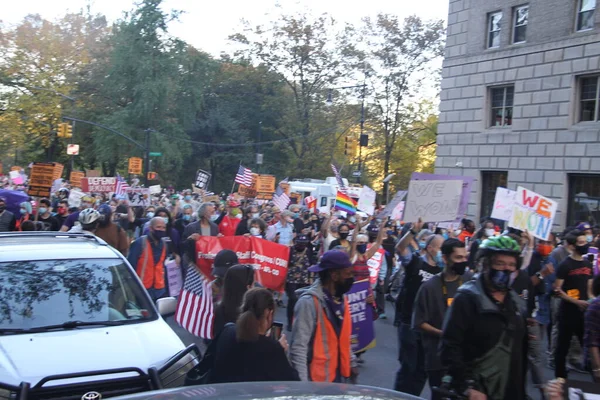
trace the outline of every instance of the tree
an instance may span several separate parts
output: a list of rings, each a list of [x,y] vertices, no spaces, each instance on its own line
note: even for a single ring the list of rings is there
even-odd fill
[[[419,17],[413,16],[408,17],[402,22],[395,16],[380,13],[375,20],[365,18],[361,41],[357,48],[357,62],[354,67],[357,73],[365,71],[370,88],[372,105],[369,109],[370,123],[377,126],[373,136],[381,143],[381,156],[383,163],[382,178],[389,174],[394,151],[399,146],[407,146],[407,141],[413,141],[415,133],[424,131],[419,127],[415,127],[415,111],[419,108],[412,105],[415,94],[419,93],[424,82],[440,72],[432,69],[433,61],[443,55],[444,35],[443,21],[424,22]]]

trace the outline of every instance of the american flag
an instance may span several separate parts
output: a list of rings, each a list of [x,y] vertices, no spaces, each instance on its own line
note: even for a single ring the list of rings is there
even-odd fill
[[[214,309],[213,305],[211,283],[199,272],[195,266],[190,266],[187,273],[183,289],[180,295],[175,317],[176,322],[190,333],[200,338],[209,339],[213,338]]]
[[[240,164],[238,171],[235,178],[235,183],[241,184],[249,187],[252,186],[252,171],[249,169],[244,167]]]
[[[333,172],[335,176],[340,190],[344,192],[346,189],[342,178],[337,167],[333,164],[331,164],[331,167]]]
[[[125,195],[130,186],[127,183],[124,178],[117,173],[117,181],[115,191],[115,195],[118,196]]]
[[[276,191],[273,197],[273,203],[281,210],[285,210],[288,206],[291,201],[289,197],[285,192],[285,190],[281,187],[281,183],[286,183],[288,182],[288,178],[286,178],[280,182],[276,189]]]

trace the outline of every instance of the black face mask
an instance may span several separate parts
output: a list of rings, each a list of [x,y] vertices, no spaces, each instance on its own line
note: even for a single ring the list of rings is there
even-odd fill
[[[346,293],[350,290],[354,282],[354,278],[350,277],[339,283],[336,283],[335,296],[339,298],[340,298]]]
[[[468,265],[468,262],[466,261],[463,262],[455,263],[451,265],[451,268],[452,272],[458,275],[463,275]]]
[[[349,232],[340,232],[339,235],[340,239],[344,239],[343,240],[347,239],[347,238],[349,234]]]
[[[511,271],[505,270],[497,270],[490,267],[488,275],[492,288],[499,291],[508,291],[509,288]]]
[[[6,208],[5,205],[0,205],[0,212],[1,214],[4,210],[5,211]]]
[[[294,248],[295,248],[296,251],[302,251],[306,249],[307,247],[307,245],[302,243],[303,244],[295,244]]]
[[[590,245],[588,244],[584,244],[586,245],[579,246],[575,246],[575,250],[578,254],[583,255],[588,254]]]

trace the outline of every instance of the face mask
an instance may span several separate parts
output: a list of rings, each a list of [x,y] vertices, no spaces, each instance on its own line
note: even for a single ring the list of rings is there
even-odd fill
[[[191,215],[187,214],[184,214],[182,218],[183,218],[184,221],[190,221],[191,219]]]
[[[100,200],[96,200],[95,203],[96,206],[99,206],[101,204]]]
[[[456,274],[459,275],[463,275],[468,265],[468,262],[465,261],[465,262],[454,263],[451,267],[452,271]]]
[[[493,229],[485,229],[485,234],[487,237],[491,237],[495,235],[495,230]]]
[[[158,231],[153,231],[153,235],[158,241],[166,236],[166,232],[164,231],[160,231],[156,230]]]
[[[210,220],[213,221],[217,220],[219,216],[215,214],[214,214],[210,216]]]
[[[49,210],[46,208],[39,208],[39,214],[43,215],[44,214]]]
[[[587,235],[586,238],[587,242],[590,243],[593,241],[593,236],[591,235]]]
[[[310,218],[310,214],[308,213],[307,213],[303,215],[303,219],[308,220]]]
[[[497,270],[490,267],[488,274],[489,279],[492,287],[497,290],[502,291],[507,291],[509,287],[511,271],[505,270]]]
[[[298,251],[302,251],[306,249],[307,247],[307,245],[303,243],[297,243],[299,244],[295,244],[294,248]]]
[[[63,215],[61,214],[65,214],[66,213],[66,209],[64,208],[58,208],[57,213]]]
[[[259,236],[260,234],[260,229],[256,227],[252,227],[251,229],[250,227],[250,231],[251,235],[255,236]]]
[[[553,246],[549,244],[539,244],[537,247],[537,252],[543,257],[547,257],[552,252],[553,248]]]
[[[366,252],[367,248],[367,244],[358,244],[356,247],[357,251],[361,254],[364,254]]]
[[[20,214],[24,215],[27,214],[27,210],[24,209],[20,209]]]
[[[395,233],[394,232],[393,230],[389,230],[385,233],[389,236],[391,236]]]
[[[242,219],[242,214],[240,213],[241,214],[237,214],[235,217],[238,219]]]
[[[443,240],[447,240],[449,237],[448,233],[444,232],[442,235],[442,237],[445,239]]]
[[[5,211],[6,208],[5,205],[1,205],[0,208],[0,213],[4,211]]]
[[[235,217],[240,213],[240,210],[237,208],[235,208],[231,210],[231,215]]]
[[[351,278],[346,278],[343,282],[339,283],[336,284],[335,295],[337,298],[341,297],[350,290],[354,282],[354,277],[349,277]]]
[[[169,223],[169,218],[167,217],[162,217],[164,222],[165,222],[165,226],[166,225]]]
[[[584,244],[586,245],[579,246],[575,246],[575,249],[578,254],[583,255],[587,254],[589,250],[589,244]]]
[[[186,201],[190,201],[192,198],[192,196],[191,195],[187,195],[184,197]]]
[[[455,236],[459,236],[460,235],[462,231],[460,230],[455,230]]]
[[[259,213],[252,213],[252,218],[259,218]]]
[[[155,214],[154,212],[149,212],[146,214],[148,218],[153,218]]]
[[[436,254],[434,259],[438,267],[443,268],[445,265],[445,263],[442,256],[441,250],[439,250]]]
[[[299,218],[299,212],[298,214],[297,212],[293,214],[294,219],[295,218]]]
[[[343,240],[347,239],[347,238],[349,234],[349,232],[340,232],[339,235],[340,239],[344,239]]]
[[[425,249],[426,247],[426,242],[419,242],[419,248],[421,249]]]

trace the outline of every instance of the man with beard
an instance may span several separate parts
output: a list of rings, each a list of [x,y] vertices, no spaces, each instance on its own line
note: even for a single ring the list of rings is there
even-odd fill
[[[112,221],[112,209],[108,204],[104,204],[99,207],[98,211],[102,216],[98,227],[96,230],[95,235],[107,242],[111,246],[119,251],[126,257],[129,249],[129,241],[126,232],[117,224]]]
[[[298,299],[294,311],[294,319],[289,347],[290,360],[293,367],[297,370],[302,381],[329,382],[341,382],[343,378],[355,378],[358,374],[356,367],[352,365],[353,361],[351,346],[352,323],[349,306],[344,294],[348,292],[354,283],[354,276],[352,264],[347,253],[336,250],[332,250],[325,253],[319,263],[309,268],[308,271],[318,274],[319,278],[310,286],[297,291]]]
[[[449,372],[443,381],[457,392],[465,395],[471,400],[522,400],[527,399],[525,385],[527,346],[526,303],[510,287],[511,274],[519,269],[521,249],[519,243],[509,236],[499,236],[486,239],[480,244],[478,259],[482,262],[482,272],[478,278],[465,283],[460,287],[446,315],[442,330],[440,350],[442,365]]]

